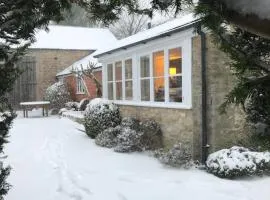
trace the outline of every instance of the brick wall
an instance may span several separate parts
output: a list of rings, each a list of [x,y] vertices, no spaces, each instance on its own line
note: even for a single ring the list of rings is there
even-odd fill
[[[55,77],[57,73],[63,70],[69,66],[76,61],[90,54],[93,51],[87,50],[64,50],[44,49],[30,49],[27,54],[27,55],[34,56],[36,59],[36,67],[37,81],[37,85],[36,89],[37,99],[35,100],[42,100],[47,87],[54,83],[56,81]]]
[[[72,74],[70,74],[64,78],[65,83],[67,84],[71,93],[72,97],[73,100],[78,102],[83,99],[86,98],[87,98],[91,99],[96,98],[96,87],[93,81],[88,77],[84,76],[83,78],[88,90],[89,94],[85,93],[86,94],[78,94],[77,91],[76,76]],[[97,79],[102,83],[102,71],[97,71],[95,72],[94,72]]]

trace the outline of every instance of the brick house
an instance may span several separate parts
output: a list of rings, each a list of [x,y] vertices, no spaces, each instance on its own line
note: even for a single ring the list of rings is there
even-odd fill
[[[113,34],[107,29],[74,27],[54,25],[49,25],[49,32],[42,30],[37,32],[36,37],[36,42],[32,44],[24,57],[16,65],[25,71],[16,82],[13,90],[9,95],[10,100],[15,107],[18,106],[18,103],[24,101],[32,101],[43,100],[44,94],[47,88],[56,81],[55,74],[57,74],[76,61],[92,53],[96,50],[113,42],[116,40]]]
[[[213,43],[210,36],[202,31],[198,34],[194,32],[194,27],[199,25],[199,20],[195,19],[192,15],[188,15],[181,18],[173,20],[145,31],[121,40],[104,50],[96,52],[96,56],[102,64],[103,98],[119,105],[122,116],[132,116],[140,119],[151,118],[157,121],[161,126],[164,138],[164,145],[171,146],[177,142],[189,143],[192,147],[194,157],[205,160],[208,151],[213,151],[236,144],[244,135],[244,119],[243,114],[239,108],[233,107],[228,110],[227,114],[221,115],[218,110],[219,105],[223,102],[225,96],[233,86],[235,79],[230,73],[229,64],[230,61],[227,56],[216,47]]]
[[[85,98],[92,99],[97,97],[96,94],[96,86],[93,80],[86,76],[79,76],[73,71],[78,71],[79,74],[82,69],[86,69],[88,64],[91,63],[95,65],[96,66],[96,70],[94,70],[95,77],[99,80],[100,83],[102,83],[102,70],[100,62],[99,64],[96,58],[93,58],[92,54],[89,55],[75,62],[67,68],[60,72],[56,75],[57,79],[67,85],[71,94],[73,101],[77,101],[78,102],[83,99]]]

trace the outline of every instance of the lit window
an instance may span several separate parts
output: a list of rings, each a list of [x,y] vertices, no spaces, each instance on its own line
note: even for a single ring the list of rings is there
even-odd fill
[[[186,108],[191,107],[191,58],[189,53],[190,49],[188,45],[180,47],[170,48],[164,47],[164,49],[147,52],[141,56],[137,56],[137,52],[133,52],[132,57],[125,57],[121,60],[115,60],[107,65],[107,83],[104,83],[107,96],[109,100],[119,100],[115,102],[124,104],[149,106],[172,107]],[[183,57],[183,49],[188,52]]]
[[[149,56],[144,56],[140,58],[140,69],[141,75],[140,79],[141,83],[141,100],[144,101],[150,101],[150,60]]]
[[[129,59],[125,61],[125,99],[128,100],[132,100],[133,98],[133,91],[132,93],[133,88],[132,73],[132,59]]]
[[[182,95],[182,57],[181,48],[175,48],[169,50],[169,101],[172,102],[182,102],[183,98]]]
[[[83,80],[79,75],[76,79],[77,87],[77,93],[83,93],[84,94],[85,93],[85,89],[84,85]]]
[[[153,53],[153,69],[154,95],[154,101],[160,102],[164,102],[165,101],[165,97],[164,80],[164,51],[161,51]]]

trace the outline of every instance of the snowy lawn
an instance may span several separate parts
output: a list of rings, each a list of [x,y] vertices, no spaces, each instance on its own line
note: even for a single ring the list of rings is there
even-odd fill
[[[204,200],[270,200],[270,178],[257,178],[233,181],[220,179],[200,170],[178,170],[165,167],[155,159],[139,153],[126,154],[116,153],[109,149],[99,147],[95,145],[93,140],[89,139],[85,134],[77,129],[83,129],[82,126],[68,119],[55,117],[44,118],[38,117],[27,118],[25,119],[20,117],[15,120],[14,126],[11,131],[10,143],[7,145],[6,152],[9,156],[6,162],[10,163],[13,168],[9,181],[13,186],[5,200],[69,200],[69,199],[80,200],[187,200],[199,199]]]

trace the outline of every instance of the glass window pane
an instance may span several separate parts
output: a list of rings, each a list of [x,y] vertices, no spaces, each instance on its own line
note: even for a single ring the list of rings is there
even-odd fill
[[[164,76],[164,51],[161,51],[153,53],[153,76],[155,77],[159,77]]]
[[[115,65],[115,76],[116,82],[118,80],[122,80],[122,62],[120,61],[121,62],[116,62]]]
[[[125,84],[125,92],[126,100],[132,100],[133,98],[133,90],[132,85],[133,85],[132,81],[126,81]]]
[[[144,56],[140,58],[140,65],[141,77],[149,77],[150,75],[150,67],[149,69],[150,64],[150,60],[149,56]]]
[[[126,60],[125,63],[125,78],[128,79],[132,79],[132,59],[128,59],[130,60]]]
[[[174,75],[181,74],[182,72],[182,55],[181,48],[173,48],[175,49],[170,49],[169,52],[169,75],[173,76]]]
[[[113,83],[111,82],[112,83],[108,83],[108,98],[109,100],[113,100]]]
[[[143,79],[145,80],[141,80],[141,100],[144,101],[150,101],[150,80],[148,79]]]
[[[116,100],[122,100],[122,82],[116,82]]]
[[[160,78],[154,78],[154,101],[163,102],[164,102],[165,97],[164,94],[164,77]]]
[[[182,102],[182,76],[173,76],[169,77],[169,101],[172,102]]]
[[[113,81],[113,64],[108,64],[107,67],[107,75],[108,81]]]

